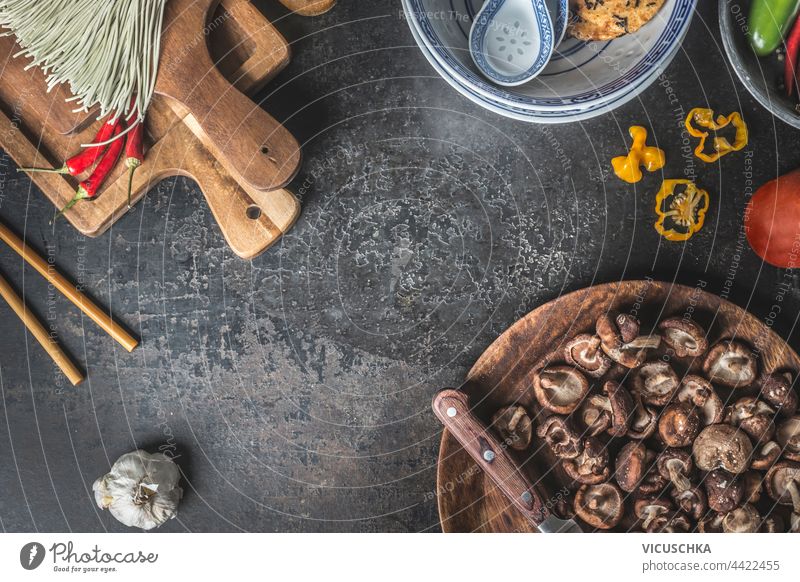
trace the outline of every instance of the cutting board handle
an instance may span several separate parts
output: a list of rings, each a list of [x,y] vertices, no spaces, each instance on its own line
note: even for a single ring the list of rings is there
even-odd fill
[[[535,488],[507,452],[507,446],[503,445],[497,438],[471,411],[467,395],[463,392],[453,389],[445,389],[435,395],[432,404],[433,411],[442,423],[453,435],[476,463],[493,481],[522,514],[537,528],[551,513]]]
[[[217,3],[210,0],[174,0],[167,3],[165,11],[165,23],[156,92],[179,102],[194,116],[203,134],[227,160],[248,185],[258,190],[269,191],[280,189],[287,185],[298,171],[301,159],[300,147],[294,137],[276,120],[232,85],[217,69],[210,57],[203,32],[209,12]]]

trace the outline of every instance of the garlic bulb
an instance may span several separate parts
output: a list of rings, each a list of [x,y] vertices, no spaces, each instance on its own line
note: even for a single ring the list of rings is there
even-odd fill
[[[102,509],[109,509],[112,515],[124,525],[149,530],[160,526],[177,515],[177,508],[183,493],[182,487],[177,486],[181,476],[178,467],[170,458],[160,453],[150,454],[141,449],[124,455],[117,460],[108,474],[98,479],[93,485],[97,505]]]

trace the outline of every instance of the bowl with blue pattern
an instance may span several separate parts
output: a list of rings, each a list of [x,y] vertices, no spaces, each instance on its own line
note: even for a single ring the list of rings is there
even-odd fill
[[[676,55],[689,28],[697,0],[667,0],[653,19],[636,32],[608,41],[585,42],[567,37],[559,44],[550,62],[538,77],[523,85],[512,87],[501,87],[484,78],[474,64],[469,51],[469,33],[473,19],[483,5],[483,0],[402,0],[406,16],[415,39],[426,58],[446,81],[469,99],[494,112],[525,121],[558,123],[585,119],[606,113],[634,98],[656,80]]]

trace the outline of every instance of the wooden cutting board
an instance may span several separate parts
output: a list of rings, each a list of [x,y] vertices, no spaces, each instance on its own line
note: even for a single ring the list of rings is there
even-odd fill
[[[134,180],[134,202],[163,178],[178,175],[194,178],[204,194],[226,240],[237,255],[248,260],[264,251],[292,226],[301,211],[298,200],[286,189],[267,192],[256,189],[227,163],[220,163],[221,152],[205,142],[201,124],[169,98],[156,96],[147,119],[147,139],[150,149]],[[73,113],[65,102],[66,92],[61,88],[49,94],[45,93],[44,77],[38,69],[24,70],[25,60],[11,58],[16,48],[12,37],[1,37],[0,45],[0,144],[20,166],[60,167],[64,159],[79,150],[79,143],[90,141],[99,122],[88,123],[86,114]],[[248,0],[223,0],[206,25],[213,59],[222,73],[242,92],[256,91],[289,63],[290,51],[286,41]],[[96,200],[76,205],[65,217],[86,236],[99,236],[127,211],[127,180],[123,163],[119,165]],[[31,174],[33,181],[58,208],[71,199],[78,183],[73,177],[50,174]],[[306,0],[303,6],[318,7],[319,1]],[[334,0],[326,0],[329,8]]]
[[[524,377],[529,370],[553,351],[560,352],[564,344],[576,335],[592,329],[598,316],[612,308],[626,313],[638,306],[637,314],[645,327],[670,316],[683,316],[689,309],[692,318],[707,329],[710,343],[734,336],[759,349],[760,368],[769,372],[781,369],[800,371],[800,358],[787,343],[762,322],[741,308],[701,289],[653,281],[628,281],[595,286],[565,295],[532,311],[501,335],[482,355],[471,370],[463,387],[480,417],[486,422],[496,410],[515,401],[530,410],[536,410],[535,398]],[[441,441],[437,472],[438,505],[442,529],[447,532],[531,532],[530,524],[483,473],[451,434],[445,429]],[[568,480],[534,436],[534,443],[522,454],[512,453],[532,479],[543,475],[544,485],[554,503],[562,497],[571,504],[573,493],[564,493]],[[738,389],[736,398],[752,393],[754,389]],[[723,401],[729,392],[719,389]]]

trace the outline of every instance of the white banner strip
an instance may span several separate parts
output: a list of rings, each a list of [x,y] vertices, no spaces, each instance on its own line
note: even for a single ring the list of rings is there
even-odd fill
[[[592,582],[616,582],[643,579],[670,579],[680,575],[696,580],[738,581],[800,579],[798,536],[790,534],[718,535],[575,534],[520,535],[348,534],[6,534],[0,536],[0,580],[98,579],[119,581],[168,580],[171,575],[177,580],[253,580],[306,581],[402,580],[408,582],[443,580],[479,580],[488,582],[513,579],[588,580]]]

